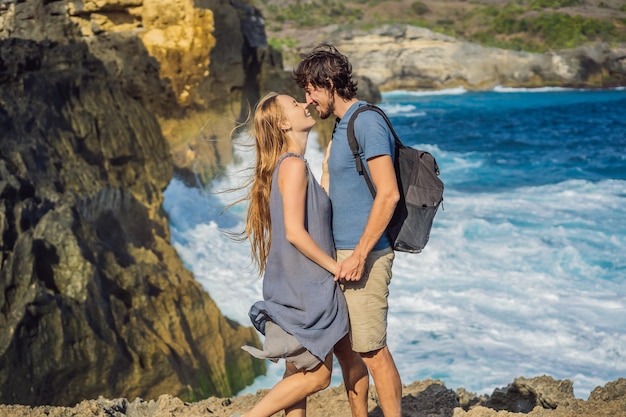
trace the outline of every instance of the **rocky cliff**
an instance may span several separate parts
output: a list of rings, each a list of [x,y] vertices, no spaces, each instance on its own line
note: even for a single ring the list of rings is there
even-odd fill
[[[279,59],[269,50],[247,44],[242,29],[246,14],[228,2],[206,2],[203,8],[188,1],[117,0],[97,2],[28,0],[0,2],[0,403],[41,404],[70,404],[100,395],[154,398],[165,393],[191,399],[235,393],[264,371],[264,362],[252,360],[239,346],[260,343],[255,331],[224,318],[206,292],[198,284],[171,247],[167,219],[162,207],[162,192],[172,178],[175,158],[183,159],[178,143],[188,149],[204,146],[211,152],[190,152],[211,170],[231,153],[229,139],[206,141],[223,130],[230,131],[241,114],[244,97],[253,97],[259,92],[258,73],[272,71],[262,66],[267,58]],[[211,52],[217,53],[219,64],[211,66]],[[207,128],[188,140],[186,132],[199,132],[202,124]],[[175,168],[185,176],[184,163]],[[242,50],[255,56],[244,58]],[[226,45],[217,46],[222,36]]]
[[[118,0],[86,1],[74,0],[4,0],[0,5],[0,39],[17,38],[39,41],[48,40],[64,44],[85,43],[91,54],[100,60],[112,77],[121,82],[125,93],[138,100],[157,117],[162,133],[169,142],[176,174],[191,184],[206,183],[232,158],[231,133],[237,124],[245,120],[249,111],[264,90],[295,87],[283,70],[281,55],[267,46],[262,20],[254,8],[235,0]]]
[[[314,32],[296,31],[288,33],[298,44],[294,51],[298,53],[308,50],[318,42],[331,42],[350,58],[355,74],[368,78],[382,91],[400,89],[421,90],[463,87],[471,90],[490,89],[498,85],[513,87],[535,87],[552,86],[582,88],[596,88],[626,85],[626,45],[593,44],[570,50],[555,51],[543,54],[515,51],[486,47],[410,25],[386,25],[367,30],[347,29],[331,26]]]

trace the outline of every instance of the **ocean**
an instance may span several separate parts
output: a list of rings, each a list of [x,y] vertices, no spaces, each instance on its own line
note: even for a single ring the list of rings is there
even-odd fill
[[[517,376],[532,377],[544,375],[573,381],[576,396],[585,400],[593,389],[626,374],[626,90],[513,89],[499,88],[475,93],[461,89],[432,92],[393,91],[384,94],[381,103],[405,144],[430,151],[437,159],[445,185],[444,202],[436,216],[429,243],[421,254],[397,253],[390,292],[388,343],[405,385],[417,380],[440,379],[450,389],[464,388],[478,394],[491,394],[494,389],[510,384]],[[164,206],[170,219],[173,244],[186,265],[227,317],[249,326],[248,309],[261,295],[262,282],[250,261],[249,244],[232,241],[223,231],[242,231],[246,207],[240,205],[224,212],[224,207],[242,194],[223,191],[241,184],[254,160],[242,137],[235,144],[236,162],[207,189],[189,188],[174,178],[166,190]],[[259,377],[242,394],[273,386],[282,376],[283,364],[268,363],[268,375]],[[323,153],[312,134],[305,157],[319,180]],[[331,386],[341,383],[341,373],[335,360]]]

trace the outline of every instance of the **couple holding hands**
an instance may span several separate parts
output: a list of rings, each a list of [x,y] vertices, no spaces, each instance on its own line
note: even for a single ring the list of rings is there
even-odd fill
[[[283,409],[287,417],[305,417],[307,396],[326,388],[330,383],[334,352],[340,365],[353,417],[366,417],[370,373],[385,417],[400,417],[402,385],[399,374],[386,342],[388,297],[394,253],[385,232],[399,197],[393,164],[394,138],[383,118],[375,112],[363,112],[355,125],[355,133],[363,160],[377,191],[374,199],[364,180],[354,169],[354,158],[347,140],[347,126],[350,115],[365,102],[356,98],[357,87],[349,60],[332,45],[320,45],[307,54],[293,70],[294,78],[305,93],[307,103],[300,103],[290,96],[270,93],[258,102],[253,118],[252,133],[256,150],[254,172],[246,199],[249,203],[244,234],[251,244],[253,258],[263,276],[263,299],[252,306],[249,314],[253,324],[265,337],[263,351],[247,346],[242,347],[256,357],[276,361],[283,357],[287,363],[284,377],[244,417],[270,416]],[[304,157],[309,133],[315,123],[308,107],[315,107],[322,120],[334,115],[338,120],[327,150],[320,183],[314,178]]]

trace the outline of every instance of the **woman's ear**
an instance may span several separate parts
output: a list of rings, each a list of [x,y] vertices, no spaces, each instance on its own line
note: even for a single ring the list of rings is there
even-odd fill
[[[290,131],[292,128],[290,122],[286,120],[285,120],[280,123],[280,128],[285,132]]]

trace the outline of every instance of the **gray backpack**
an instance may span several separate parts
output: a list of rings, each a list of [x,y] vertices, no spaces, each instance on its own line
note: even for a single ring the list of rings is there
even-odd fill
[[[439,177],[439,168],[434,157],[428,152],[404,146],[392,126],[384,111],[374,105],[368,104],[358,107],[349,120],[347,133],[350,147],[355,158],[356,168],[359,174],[364,176],[371,193],[374,198],[376,191],[359,155],[359,150],[354,131],[354,123],[356,118],[361,112],[369,110],[378,112],[384,119],[395,139],[395,160],[394,165],[400,193],[400,199],[387,229],[388,234],[394,250],[412,253],[418,253],[422,251],[429,239],[434,217],[443,201],[444,184]]]

